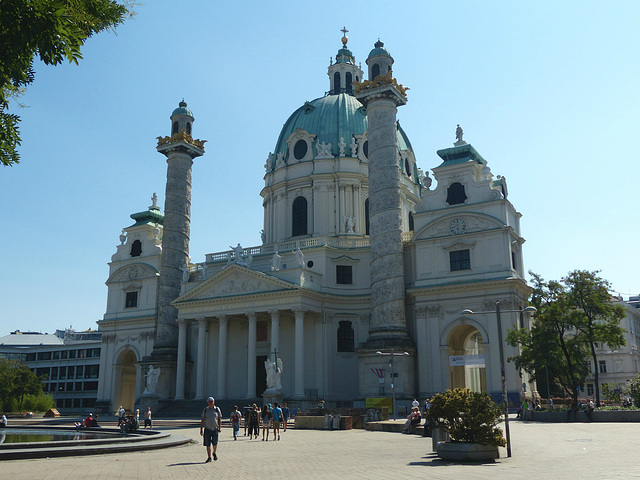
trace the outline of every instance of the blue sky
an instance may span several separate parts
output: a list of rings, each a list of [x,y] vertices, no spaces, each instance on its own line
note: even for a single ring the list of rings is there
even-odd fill
[[[164,205],[165,157],[155,151],[157,136],[170,134],[169,115],[183,97],[195,115],[194,137],[208,140],[205,156],[196,159],[193,170],[191,241],[191,261],[202,262],[205,254],[225,250],[231,245],[258,246],[263,217],[261,196],[265,161],[287,117],[306,101],[322,96],[329,87],[327,67],[341,45],[341,27],[348,28],[349,47],[361,64],[379,37],[395,59],[394,76],[411,89],[398,117],[413,146],[419,166],[427,171],[440,163],[435,151],[453,145],[456,123],[464,127],[465,137],[488,161],[493,173],[506,176],[510,200],[522,214],[525,268],[555,280],[575,269],[599,270],[623,296],[640,293],[633,252],[640,232],[637,216],[638,164],[633,146],[640,116],[639,2],[491,2],[467,1],[351,2],[263,1],[228,2],[155,0],[136,7],[137,15],[113,32],[101,34],[87,41],[80,64],[49,67],[36,63],[36,80],[21,100],[22,163],[0,171],[1,229],[4,239],[0,257],[0,336],[16,329],[52,332],[58,327],[95,328],[106,307],[108,266],[122,228],[133,223],[129,215],[146,209],[155,191]]]

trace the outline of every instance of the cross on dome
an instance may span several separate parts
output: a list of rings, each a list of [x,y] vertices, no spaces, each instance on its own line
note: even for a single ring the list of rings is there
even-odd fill
[[[347,31],[348,32],[350,31],[345,28],[347,27],[343,27],[343,29],[339,30],[343,32],[343,36],[341,40],[343,44],[343,45],[345,49],[348,41],[348,37],[346,35]]]

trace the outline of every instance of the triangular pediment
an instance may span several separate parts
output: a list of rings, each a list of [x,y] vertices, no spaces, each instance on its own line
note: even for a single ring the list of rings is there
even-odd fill
[[[198,286],[181,296],[173,302],[175,304],[200,300],[208,300],[222,298],[278,292],[289,290],[294,291],[302,287],[264,273],[254,271],[242,266],[232,264],[203,282]]]

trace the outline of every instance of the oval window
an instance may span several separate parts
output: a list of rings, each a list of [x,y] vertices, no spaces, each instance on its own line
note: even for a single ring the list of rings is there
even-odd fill
[[[363,147],[363,153],[366,159],[367,158],[368,160],[368,140],[364,142]]]
[[[306,141],[304,140],[298,140],[295,145],[294,148],[294,155],[295,159],[299,160],[303,159],[306,155],[308,150],[308,146]]]

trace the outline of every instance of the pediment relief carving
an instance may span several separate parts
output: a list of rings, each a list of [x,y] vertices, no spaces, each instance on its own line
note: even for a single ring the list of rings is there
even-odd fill
[[[467,214],[462,214],[458,215],[447,215],[446,217],[435,220],[424,227],[414,236],[416,240],[434,237],[440,237],[453,235],[451,228],[452,221],[456,219],[462,220],[465,225],[465,233],[469,233],[483,231],[498,228],[502,228],[504,225],[496,219],[491,217]]]
[[[157,277],[159,274],[156,269],[148,265],[140,263],[134,263],[122,267],[112,274],[106,282],[107,284],[119,282],[134,282],[138,280]]]
[[[237,295],[256,294],[267,292],[280,291],[290,289],[296,289],[294,285],[288,283],[272,277],[266,274],[252,271],[246,268],[232,265],[204,282],[199,286],[177,299],[176,302],[197,300],[198,299],[209,299],[217,297],[227,297]]]

